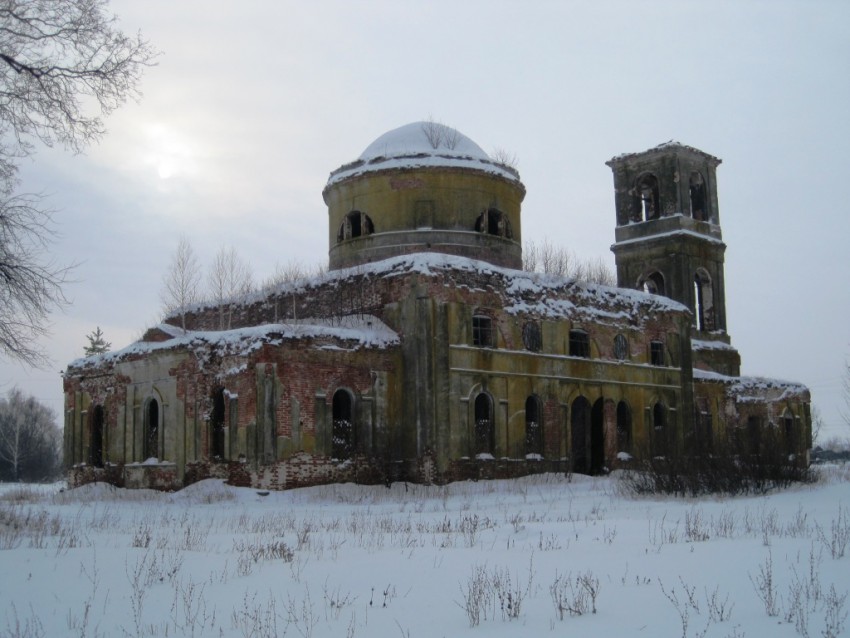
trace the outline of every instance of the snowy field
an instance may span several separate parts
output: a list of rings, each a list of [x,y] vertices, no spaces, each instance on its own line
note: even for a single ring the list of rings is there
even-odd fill
[[[850,584],[850,467],[820,469],[820,482],[761,497],[685,499],[624,496],[617,478],[546,475],[514,481],[471,482],[432,487],[399,484],[387,488],[338,485],[267,494],[207,480],[174,494],[120,490],[100,484],[62,492],[60,487],[0,485],[0,636],[260,636],[408,638],[474,636],[530,636],[773,637],[850,635],[847,620]]]

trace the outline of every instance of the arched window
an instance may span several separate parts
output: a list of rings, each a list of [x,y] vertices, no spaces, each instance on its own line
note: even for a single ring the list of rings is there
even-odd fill
[[[525,406],[526,433],[525,440],[526,455],[543,455],[543,433],[542,408],[540,400],[536,395],[532,395],[527,398]]]
[[[629,358],[629,346],[627,338],[622,334],[617,334],[614,339],[613,350],[614,356],[617,360],[622,361]]]
[[[538,322],[532,321],[524,323],[522,334],[523,344],[526,349],[532,352],[539,352],[542,348],[542,337],[540,325]]]
[[[337,242],[339,243],[345,240],[373,234],[374,232],[374,225],[370,217],[366,214],[355,210],[346,215],[338,231]]]
[[[696,273],[694,279],[694,291],[695,307],[694,311],[696,324],[698,329],[706,331],[715,329],[715,323],[713,303],[713,292],[711,279],[707,272],[700,268]]]
[[[91,418],[90,460],[90,464],[98,468],[103,467],[104,413],[103,407],[99,405],[94,408]]]
[[[355,443],[355,429],[353,419],[353,400],[351,395],[348,391],[341,389],[334,392],[332,403],[332,458],[340,460],[349,459],[354,451]]]
[[[513,239],[512,227],[510,221],[504,213],[494,208],[490,208],[480,214],[476,220],[475,227],[476,232],[484,233],[509,239]]]
[[[223,388],[218,388],[213,392],[212,401],[212,410],[210,416],[210,456],[212,460],[220,460],[224,458],[225,454],[225,433],[224,429],[225,413],[225,400]]]
[[[665,456],[667,453],[668,436],[667,429],[667,409],[663,402],[658,401],[654,406],[652,412],[653,438],[653,448],[655,456]]]
[[[639,177],[636,182],[634,191],[638,201],[638,217],[637,221],[646,221],[657,219],[660,215],[660,206],[658,180],[652,173],[647,173]]]
[[[637,288],[651,294],[661,295],[665,295],[665,284],[663,275],[659,272],[655,271],[641,278],[638,282]]]
[[[474,448],[476,455],[485,454],[492,455],[495,448],[495,428],[493,414],[493,403],[491,397],[486,393],[481,393],[477,395],[474,404],[475,435]]]
[[[590,358],[590,342],[588,333],[583,330],[577,329],[572,329],[569,334],[569,355],[577,357]]]
[[[694,170],[690,175],[689,185],[690,207],[691,217],[696,220],[703,221],[708,221],[705,183],[701,174]]]
[[[145,425],[144,430],[143,453],[145,459],[155,458],[159,459],[159,444],[160,414],[159,403],[155,398],[151,398],[148,402],[145,411]]]
[[[624,401],[620,401],[617,406],[616,420],[617,440],[618,452],[631,453],[632,427],[632,420],[631,411],[628,406]]]

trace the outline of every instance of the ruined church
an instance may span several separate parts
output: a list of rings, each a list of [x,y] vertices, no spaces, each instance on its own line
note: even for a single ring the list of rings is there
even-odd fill
[[[71,486],[99,479],[123,486],[174,489],[206,477],[221,477],[236,485],[278,490],[332,482],[387,483],[398,480],[435,484],[471,478],[504,478],[539,472],[599,474],[657,456],[711,454],[729,440],[741,441],[752,454],[769,439],[797,463],[807,463],[811,437],[810,392],[800,384],[740,375],[740,357],[727,332],[724,261],[716,176],[720,160],[698,149],[672,142],[607,161],[613,172],[617,288],[522,269],[522,203],[526,190],[515,169],[490,157],[467,136],[439,124],[417,122],[382,134],[355,160],[332,171],[322,194],[328,211],[329,270],[324,274],[288,283],[221,306],[203,305],[182,309],[125,349],[73,361],[64,373],[64,450]]]

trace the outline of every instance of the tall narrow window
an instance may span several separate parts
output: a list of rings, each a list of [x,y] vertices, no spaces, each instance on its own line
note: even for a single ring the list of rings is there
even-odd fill
[[[640,177],[636,183],[635,190],[635,194],[637,198],[639,207],[638,221],[646,221],[657,219],[660,215],[660,206],[658,180],[654,175],[647,173]]]
[[[353,418],[353,401],[351,395],[345,390],[340,389],[333,394],[332,415],[332,458],[340,460],[349,459],[354,451],[355,437]]]
[[[212,408],[210,416],[210,456],[212,460],[220,460],[224,458],[225,454],[225,432],[224,428],[225,418],[225,400],[223,388],[219,388],[214,391],[212,399]]]
[[[706,192],[704,180],[699,172],[695,171],[690,174],[689,189],[691,215],[693,219],[701,221],[708,221],[706,202]]]
[[[525,447],[527,455],[543,455],[543,436],[542,409],[540,400],[537,396],[533,395],[527,398],[525,407],[526,427]]]
[[[650,341],[650,364],[656,366],[665,366],[665,360],[664,343],[660,341]]]
[[[98,468],[103,467],[103,449],[104,427],[104,411],[102,406],[98,405],[93,409],[91,420],[90,460],[91,465]]]
[[[475,438],[474,445],[475,454],[479,455],[483,454],[492,455],[494,451],[495,435],[495,429],[493,415],[493,405],[492,400],[488,394],[484,393],[479,393],[476,398],[474,405],[474,411],[475,429],[474,434]]]
[[[152,398],[147,403],[145,414],[145,421],[143,450],[145,459],[155,458],[159,458],[159,441],[160,415],[159,404],[156,399]]]
[[[713,293],[711,280],[707,272],[700,268],[696,273],[694,278],[695,320],[699,330],[707,331],[715,329],[715,322],[713,302]]]
[[[489,316],[483,315],[474,315],[472,319],[472,340],[474,346],[487,347],[492,347],[494,344],[492,324],[492,320]]]
[[[569,355],[577,357],[590,358],[590,340],[586,331],[575,329],[570,331],[569,336]]]
[[[589,455],[589,437],[591,426],[591,407],[588,400],[581,395],[572,402],[570,419],[571,433],[570,439],[571,443],[572,471],[576,473],[585,474],[590,472]]]

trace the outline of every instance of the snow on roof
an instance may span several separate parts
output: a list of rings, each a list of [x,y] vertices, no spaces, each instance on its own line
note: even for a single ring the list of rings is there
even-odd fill
[[[691,339],[692,350],[736,350],[736,348],[730,344],[722,341],[714,341]]]
[[[781,400],[788,396],[808,393],[809,389],[805,385],[795,382],[755,376],[744,376],[736,377],[724,375],[719,373],[695,368],[693,372],[694,381],[722,383],[727,386],[727,393],[738,396],[743,399],[759,400],[763,401],[766,391],[774,390],[779,394],[771,400]]]
[[[722,164],[722,160],[703,151],[694,147],[686,145],[674,140],[669,140],[645,151],[620,154],[613,157],[606,163],[609,166],[627,159],[658,152],[664,152],[682,150],[700,155],[712,161],[717,165]]]
[[[341,279],[357,274],[366,274],[376,276],[393,276],[411,273],[434,275],[450,271],[468,272],[491,276],[495,285],[500,278],[507,299],[503,309],[510,314],[535,314],[542,317],[601,321],[606,323],[624,321],[631,317],[652,312],[690,312],[687,307],[666,297],[646,293],[641,291],[580,282],[564,276],[504,268],[486,262],[465,257],[438,253],[418,253],[391,258],[342,270],[329,272],[326,276],[335,275]]]
[[[224,355],[246,355],[266,344],[279,344],[288,339],[329,338],[345,342],[353,342],[358,347],[370,347],[381,348],[398,344],[399,336],[378,318],[368,315],[336,318],[332,320],[306,320],[221,331],[186,331],[168,324],[161,324],[156,328],[174,337],[166,341],[154,342],[138,341],[120,350],[77,359],[69,364],[69,369],[100,365],[108,362],[115,363],[127,357],[178,348],[203,349],[213,345],[221,348]],[[319,348],[328,348],[325,343]]]
[[[380,136],[365,149],[356,161],[342,166],[331,173],[326,188],[342,180],[365,173],[393,169],[432,167],[455,167],[475,169],[498,175],[512,181],[519,181],[519,174],[515,169],[494,160],[473,141],[455,129],[435,122],[414,122],[389,131]]]

